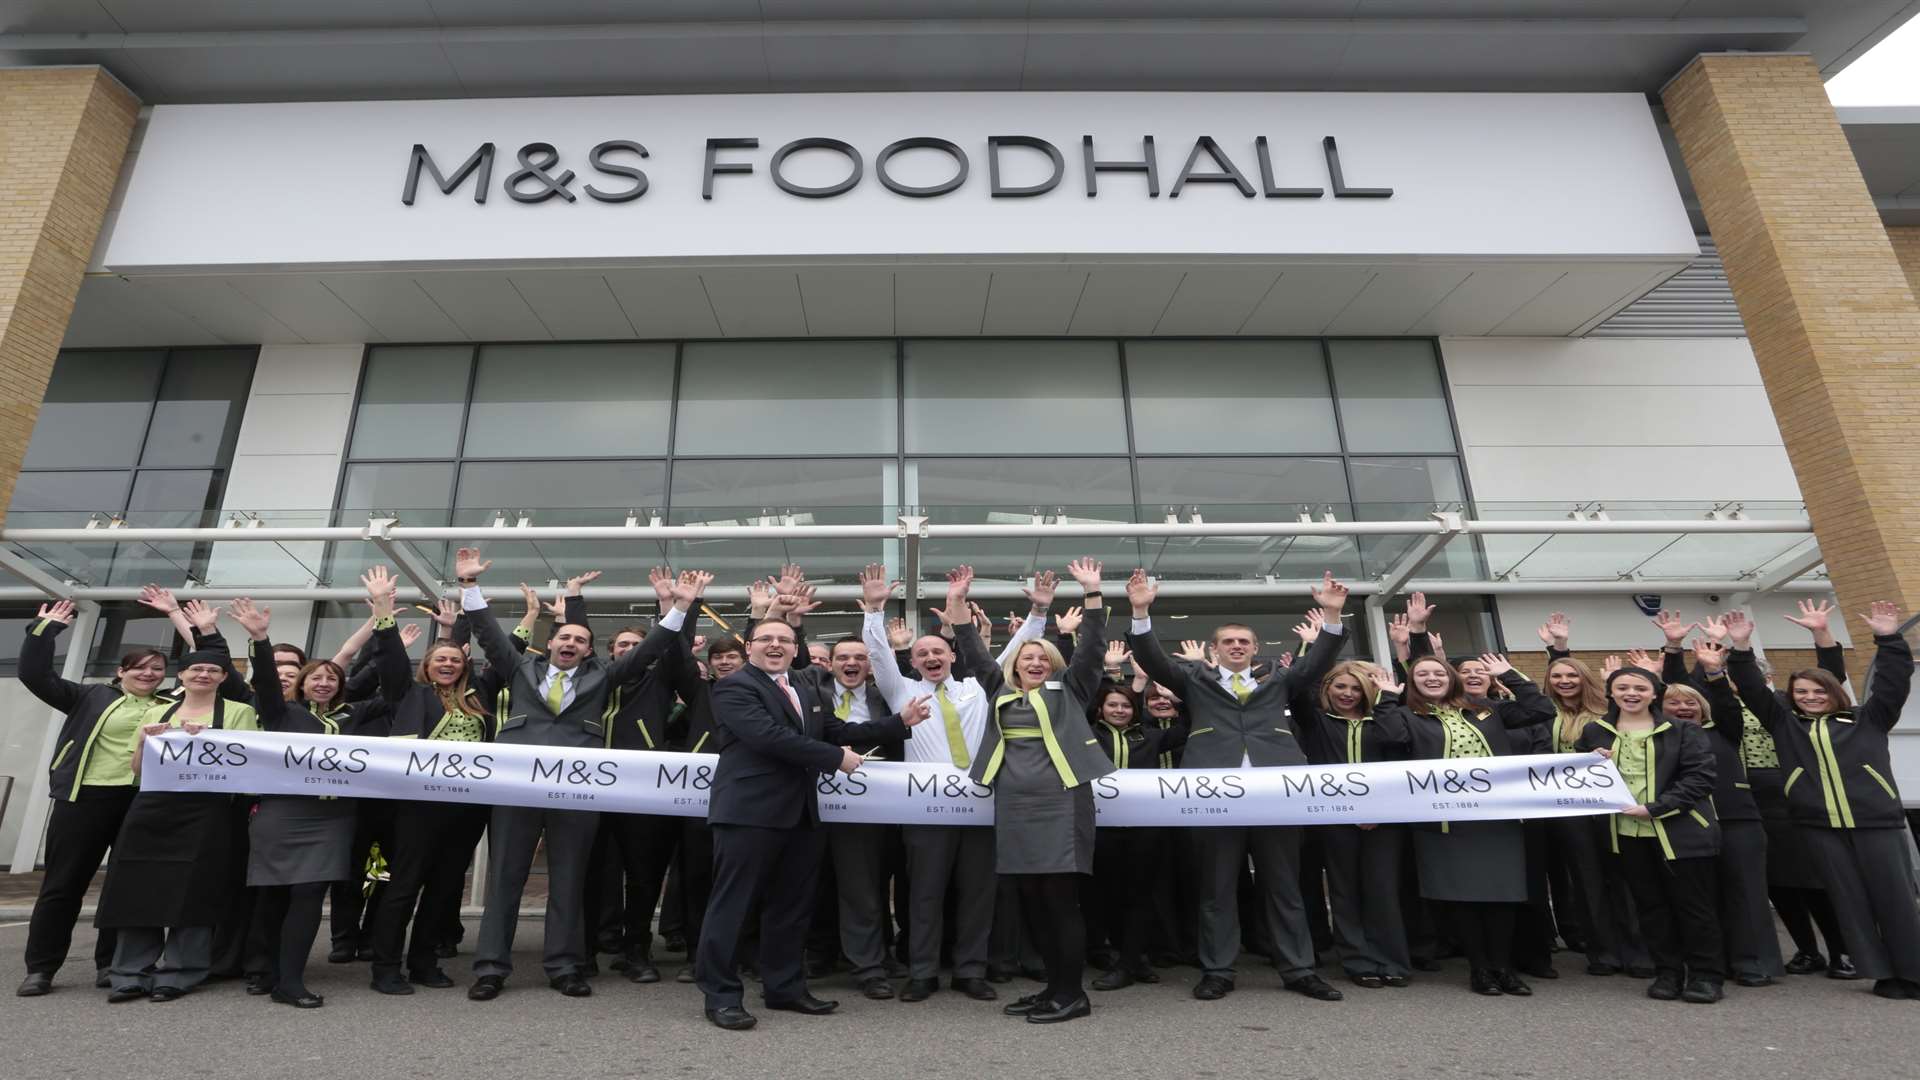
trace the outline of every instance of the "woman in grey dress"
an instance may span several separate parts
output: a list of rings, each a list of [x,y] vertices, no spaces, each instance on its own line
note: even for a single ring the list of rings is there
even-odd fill
[[[1079,899],[1085,876],[1092,874],[1095,845],[1092,780],[1116,769],[1101,751],[1087,721],[1087,708],[1103,677],[1105,605],[1101,597],[1100,563],[1080,558],[1068,568],[1085,593],[1085,614],[1070,667],[1053,644],[1043,640],[1025,642],[1000,668],[995,666],[969,619],[966,593],[973,574],[966,566],[949,576],[948,607],[940,617],[954,626],[962,669],[977,679],[993,702],[993,718],[973,756],[972,778],[994,788],[996,872],[1016,878],[1021,904],[1046,959],[1049,981],[1043,992],[1023,997],[1004,1009],[1033,1023],[1056,1023],[1088,1015],[1092,1011],[1082,983],[1087,937]],[[1051,600],[1051,573],[1038,578],[1030,597]]]
[[[324,796],[262,795],[249,826],[248,886],[263,888],[264,923],[273,939],[271,1000],[298,1008],[319,1008],[325,1000],[307,989],[303,975],[319,929],[323,902],[332,883],[353,879],[352,851],[357,812],[353,800]],[[294,701],[283,698],[268,636],[270,612],[243,598],[234,601],[230,613],[252,636],[250,669],[261,727],[268,731],[315,735],[382,735],[387,703],[379,698],[346,704],[338,699],[346,683],[344,672],[331,660],[316,660],[304,666],[295,680]],[[393,584],[383,567],[364,575],[377,627],[393,624]]]

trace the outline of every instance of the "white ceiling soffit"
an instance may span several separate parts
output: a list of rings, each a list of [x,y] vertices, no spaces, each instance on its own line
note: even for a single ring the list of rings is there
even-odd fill
[[[64,343],[72,347],[279,343],[601,340],[690,338],[1034,335],[1161,336],[1205,335],[1568,335],[1600,322],[1683,267],[1683,263],[1504,263],[1487,264],[1159,265],[1070,264],[828,265],[213,275],[87,276]]]
[[[1807,50],[1830,76],[1913,14],[1912,0],[1269,0],[549,0],[536,5],[500,0],[213,0],[0,0],[0,64],[101,63],[150,103],[656,93],[1010,89],[1655,90],[1696,52]]]

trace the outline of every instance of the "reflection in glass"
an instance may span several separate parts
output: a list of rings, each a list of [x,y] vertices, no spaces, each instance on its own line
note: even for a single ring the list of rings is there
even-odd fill
[[[173,350],[169,355],[140,463],[147,467],[214,467],[230,461],[239,430],[252,377],[256,350],[209,349],[201,350]]]
[[[1252,453],[1339,452],[1340,446],[1323,355],[1319,341],[1129,341],[1126,345],[1126,365],[1136,450],[1141,453]]]
[[[1127,447],[1116,344],[1110,341],[940,340],[906,342],[905,410],[907,453],[1126,453]]]
[[[157,390],[165,354],[160,351],[113,351],[63,351],[57,358],[22,467],[51,468],[131,467],[138,462]]]
[[[675,453],[681,455],[895,454],[898,422],[895,345],[890,341],[770,341],[764,342],[688,343],[683,351]]]
[[[1134,517],[1131,472],[1126,458],[1032,458],[909,459],[905,480],[906,504],[919,507],[934,524],[1030,524],[1034,519],[1124,523]],[[1042,568],[1060,569],[1075,556],[1088,555],[1131,566],[1137,564],[1140,548],[1136,539],[1045,539],[969,539],[928,541],[922,552],[928,569],[942,571],[960,562],[970,563],[983,578],[1015,579]]]
[[[1439,369],[1431,343],[1422,339],[1336,340],[1328,341],[1347,446],[1350,452],[1453,452],[1456,448]]]
[[[655,461],[588,461],[468,462],[462,465],[452,525],[491,526],[501,512],[512,523],[520,512],[527,512],[531,524],[557,526],[614,526],[624,524],[630,511],[644,521],[665,502],[665,462]],[[535,584],[564,579],[588,570],[602,570],[607,584],[645,584],[647,568],[666,561],[662,544],[610,545],[603,541],[553,541],[485,543],[484,530],[475,535],[495,567],[489,574],[500,581]]]
[[[771,522],[796,525],[891,524],[897,519],[897,463],[892,457],[883,459],[677,460],[674,464],[671,524],[726,526]],[[812,581],[853,582],[859,569],[868,563],[889,561],[895,542],[878,540],[767,540],[675,541],[668,546],[674,562],[710,569],[726,581],[752,579],[788,562],[799,563]]]
[[[465,438],[467,457],[520,458],[660,455],[666,453],[674,353],[672,345],[623,343],[615,344],[525,344],[484,346],[480,350]]]
[[[474,349],[467,346],[382,346],[369,350],[355,421],[350,453],[353,458],[393,458],[454,457],[458,451]],[[527,431],[529,439],[551,437],[552,431]]]
[[[1304,513],[1318,521],[1330,512],[1336,520],[1353,520],[1342,462],[1337,458],[1141,458],[1138,464],[1141,490],[1140,521],[1162,521],[1170,513],[1183,522],[1197,512],[1202,521],[1239,522],[1295,521]],[[1283,578],[1311,578],[1326,570],[1349,577],[1359,572],[1358,549],[1352,537],[1187,537],[1146,539],[1148,566],[1157,573],[1218,579],[1256,578],[1270,575]]]

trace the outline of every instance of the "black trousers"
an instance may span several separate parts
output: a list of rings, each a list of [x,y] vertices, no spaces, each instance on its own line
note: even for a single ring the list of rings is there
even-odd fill
[[[457,920],[466,871],[475,846],[486,827],[488,807],[455,803],[403,802],[394,807],[392,851],[388,854],[390,880],[377,896],[370,935],[376,973],[398,973],[404,948],[409,971],[427,972],[438,966],[436,948],[446,935],[448,912]],[[409,922],[413,927],[411,944],[406,943]]]
[[[1621,836],[1619,864],[1633,894],[1643,934],[1658,974],[1679,979],[1724,982],[1726,970],[1722,932],[1719,921],[1718,870],[1714,857],[1666,859],[1658,839]]]
[[[1023,913],[1046,965],[1048,978],[1045,994],[1055,1005],[1067,1005],[1084,994],[1083,980],[1086,958],[1086,929],[1081,904],[1083,876],[1071,873],[1006,875],[1015,885]]]
[[[26,972],[56,974],[67,957],[86,892],[112,846],[138,787],[130,786],[82,786],[75,801],[53,801],[46,837],[45,874],[31,915],[25,954]],[[113,929],[98,930],[94,950],[94,965],[97,969],[110,968],[117,934]]]
[[[1716,861],[1720,903],[1719,914],[1725,941],[1729,972],[1736,977],[1782,976],[1784,967],[1768,899],[1766,855],[1768,836],[1760,820],[1722,821],[1722,850]]]
[[[695,962],[704,919],[713,888],[715,853],[712,829],[703,818],[689,817],[682,820],[680,869],[679,920],[681,932],[686,942],[689,964]]]
[[[1550,843],[1548,825],[1545,821],[1525,821],[1523,825],[1526,870],[1527,900],[1517,912],[1512,957],[1515,968],[1523,972],[1542,972],[1551,968],[1555,931],[1548,869]]]
[[[1401,904],[1401,866],[1406,845],[1406,831],[1395,825],[1382,825],[1369,830],[1344,825],[1321,827],[1335,944],[1344,970],[1351,975],[1407,976],[1411,970],[1408,944]]]
[[[672,816],[610,813],[601,816],[601,833],[608,837],[617,858],[617,866],[625,881],[622,930],[622,954],[629,960],[650,960],[652,956],[652,930],[654,911],[660,900],[666,877],[681,843],[682,819]],[[598,910],[604,902],[605,893],[588,889],[589,907]],[[587,922],[589,942],[605,920],[590,917]]]
[[[364,878],[364,870],[374,845],[378,844],[385,858],[391,860],[393,807],[391,800],[363,799],[356,801],[356,817],[350,878],[332,884],[329,891],[330,938],[334,947],[359,948],[371,934],[373,917],[383,885],[375,885],[370,896]]]
[[[1622,968],[1640,967],[1649,965],[1648,949],[1641,937],[1630,892],[1617,861],[1611,855],[1606,819],[1598,815],[1554,819],[1549,822],[1549,838],[1566,860],[1576,901],[1582,905],[1579,921],[1585,933],[1587,961]]]
[[[802,951],[825,840],[824,830],[812,827],[772,828],[738,825],[712,825],[713,887],[696,946],[696,979],[709,1010],[742,1005],[742,985],[739,973],[742,931],[757,905],[759,912],[759,965],[765,998],[770,1004],[795,1000],[807,994]]]
[[[1444,921],[1445,927],[1464,953],[1474,973],[1511,970],[1511,945],[1520,904],[1508,902],[1474,902],[1429,900],[1436,918]]]
[[[233,899],[220,921],[213,929],[210,957],[210,977],[271,976],[272,960],[269,941],[256,913],[261,889],[245,885],[250,845],[250,820],[255,800],[237,797],[233,802],[232,842],[225,874],[228,890]]]
[[[1091,903],[1085,906],[1089,943],[1103,943],[1115,951],[1115,968],[1134,974],[1146,970],[1149,933],[1153,921],[1156,888],[1169,869],[1167,863],[1168,841],[1164,830],[1147,827],[1110,827],[1097,830]]]
[[[1920,982],[1920,908],[1916,907],[1905,831],[1897,827],[1845,829],[1801,827],[1804,842],[1825,885],[1849,953],[1861,977],[1874,979],[1897,978]]]

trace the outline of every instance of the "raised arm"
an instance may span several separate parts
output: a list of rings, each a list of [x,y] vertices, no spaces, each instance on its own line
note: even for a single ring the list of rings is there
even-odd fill
[[[1697,685],[1708,701],[1714,733],[1738,746],[1743,739],[1746,713],[1726,670],[1729,649],[1707,638],[1700,638],[1694,644],[1696,660],[1695,668]]]
[[[1081,635],[1063,679],[1081,701],[1091,701],[1104,681],[1106,608],[1101,577],[1104,564],[1088,556],[1070,562],[1068,569],[1085,596],[1079,630]]]
[[[478,584],[478,579],[491,565],[491,560],[482,560],[477,549],[463,547],[456,550],[456,574],[462,589],[461,606],[489,664],[497,672],[503,686],[510,679],[520,660],[520,655],[499,627]]]
[[[1549,662],[1571,655],[1569,647],[1570,637],[1570,621],[1564,612],[1551,612],[1545,623],[1537,630],[1548,655]]]
[[[18,678],[36,698],[62,713],[71,711],[78,703],[85,689],[83,685],[59,677],[53,663],[55,640],[71,623],[76,608],[70,601],[59,600],[40,607],[34,622],[28,626],[18,661]],[[87,648],[89,643],[76,643],[73,648]]]
[[[1279,676],[1310,690],[1316,689],[1334,665],[1345,642],[1342,612],[1349,593],[1348,587],[1337,581],[1328,570],[1311,595],[1319,607],[1320,621],[1319,631],[1305,656]]]
[[[1868,696],[1856,708],[1856,718],[1888,731],[1897,724],[1911,689],[1914,661],[1911,646],[1898,632],[1901,620],[1899,608],[1891,602],[1875,601],[1863,617],[1873,634],[1878,649],[1869,670]]]
[[[688,618],[688,613],[713,580],[712,575],[702,571],[684,571],[674,585],[672,607],[658,621],[642,642],[608,665],[608,678],[615,685],[624,685],[636,679],[654,663],[672,652]]]
[[[249,639],[249,673],[257,712],[263,730],[274,731],[285,725],[290,710],[282,692],[269,638],[270,622],[270,608],[256,607],[249,597],[234,599],[228,608],[231,616],[247,632]]]
[[[869,564],[860,572],[859,579],[862,590],[861,603],[863,610],[862,638],[874,659],[871,668],[877,686],[890,707],[900,709],[913,697],[911,684],[898,668],[883,659],[892,653],[888,634],[885,607],[896,583],[889,583],[883,567],[878,564]]]
[[[1743,704],[1770,733],[1775,733],[1789,717],[1790,711],[1767,683],[1759,668],[1756,657],[1751,648],[1752,624],[1742,611],[1727,612],[1724,621],[1728,634],[1730,648],[1726,664],[1727,674]]]
[[[1537,685],[1514,669],[1503,655],[1488,653],[1479,658],[1489,671],[1513,696],[1513,701],[1498,703],[1496,710],[1503,725],[1510,729],[1527,727],[1552,721],[1556,718],[1557,712],[1551,700],[1544,695]]]
[[[1150,608],[1157,596],[1157,586],[1147,575],[1144,569],[1136,568],[1126,583],[1125,588],[1132,614],[1127,641],[1136,665],[1152,680],[1166,687],[1182,700],[1187,700],[1190,692],[1188,672],[1168,657],[1152,631]]]

